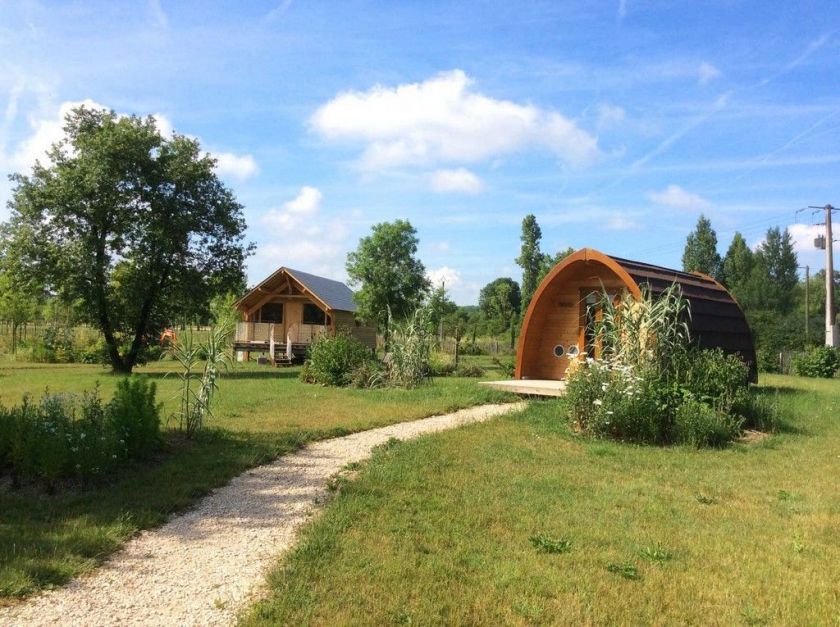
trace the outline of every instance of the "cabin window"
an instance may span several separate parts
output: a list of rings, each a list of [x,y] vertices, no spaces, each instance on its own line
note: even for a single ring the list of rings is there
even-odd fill
[[[579,352],[579,349],[577,345],[571,345],[568,349],[567,353],[569,357],[574,357],[578,356]]]
[[[283,323],[283,303],[266,303],[261,307],[260,314],[260,322],[277,323]]]
[[[303,323],[308,324],[325,326],[327,323],[327,317],[324,311],[319,308],[315,305],[307,302],[303,307]]]
[[[555,357],[559,358],[563,357],[565,353],[565,349],[563,345],[559,344],[554,347],[553,352]]]

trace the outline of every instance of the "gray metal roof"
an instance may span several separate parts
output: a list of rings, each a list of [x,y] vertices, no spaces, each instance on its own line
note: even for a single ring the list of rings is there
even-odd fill
[[[300,271],[288,268],[284,268],[288,273],[305,286],[333,310],[353,312],[358,311],[353,298],[353,292],[348,286],[341,282]]]

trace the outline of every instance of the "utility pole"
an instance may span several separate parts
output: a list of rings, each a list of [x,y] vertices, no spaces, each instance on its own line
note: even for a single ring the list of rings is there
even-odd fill
[[[832,214],[835,209],[829,203],[822,208],[825,212],[825,236],[823,245],[825,250],[826,278],[826,302],[825,313],[826,317],[825,328],[825,346],[836,347],[840,346],[840,332],[836,323],[836,318],[834,308],[834,290],[833,249]],[[821,207],[813,207],[812,208],[818,209]]]

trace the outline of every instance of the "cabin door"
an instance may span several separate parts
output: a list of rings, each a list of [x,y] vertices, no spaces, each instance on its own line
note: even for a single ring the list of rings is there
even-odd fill
[[[601,342],[597,335],[597,327],[603,318],[603,303],[604,293],[601,289],[583,288],[581,292],[581,304],[579,338],[579,344],[581,348],[581,353],[585,358],[601,358]],[[611,299],[613,303],[617,302],[618,294],[608,292],[607,297]]]

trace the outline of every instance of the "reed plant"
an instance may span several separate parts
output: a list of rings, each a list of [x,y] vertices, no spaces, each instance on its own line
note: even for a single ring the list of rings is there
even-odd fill
[[[181,367],[178,373],[180,402],[177,414],[179,425],[188,438],[192,438],[203,426],[206,419],[212,416],[212,402],[219,388],[219,380],[223,371],[227,371],[232,364],[232,351],[230,343],[234,328],[230,320],[225,320],[210,329],[206,341],[198,342],[191,331],[186,331],[171,344],[168,353]]]

